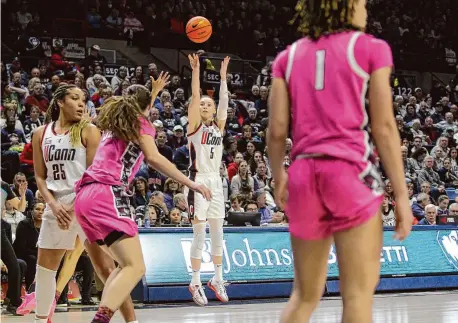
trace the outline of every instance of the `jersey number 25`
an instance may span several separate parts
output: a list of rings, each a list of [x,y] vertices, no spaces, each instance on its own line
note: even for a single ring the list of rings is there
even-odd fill
[[[53,167],[53,179],[56,181],[60,180],[64,180],[66,179],[66,175],[64,169],[64,164],[53,164],[52,169]]]

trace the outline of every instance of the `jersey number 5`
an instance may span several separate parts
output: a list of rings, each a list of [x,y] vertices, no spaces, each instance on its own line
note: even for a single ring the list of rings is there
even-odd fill
[[[64,164],[53,164],[52,169],[53,167],[53,177],[55,181],[60,180],[64,180],[66,179],[66,175],[64,169]]]
[[[210,152],[210,159],[213,159],[214,157],[214,147],[211,147]]]
[[[324,50],[318,50],[316,53],[316,63],[315,84],[315,89],[319,91],[323,90],[324,89],[325,75],[325,61],[326,51]]]

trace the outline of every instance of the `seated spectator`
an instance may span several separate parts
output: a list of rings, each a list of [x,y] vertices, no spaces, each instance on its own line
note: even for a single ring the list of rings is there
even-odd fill
[[[448,212],[450,216],[458,217],[458,203],[452,203],[449,207],[449,212]]]
[[[25,261],[27,265],[27,270],[25,275],[26,291],[31,286],[35,278],[37,259],[38,248],[37,247],[37,243],[42,221],[42,217],[46,204],[38,202],[33,207],[32,217],[22,220],[18,225],[16,231],[16,238],[13,245],[17,257]]]
[[[12,150],[21,152],[26,142],[25,134],[20,130],[15,129],[16,120],[11,118],[11,119],[7,120],[6,125],[1,132],[1,143],[2,151],[6,151],[12,149]],[[21,147],[22,145],[22,149],[18,149],[15,147]]]
[[[122,84],[123,81],[125,81],[128,73],[128,70],[126,66],[121,66],[114,76],[111,80],[111,87],[117,96],[118,95],[117,92],[118,88],[120,88]]]
[[[180,210],[182,218],[186,218],[188,220],[185,222],[189,223],[188,207],[185,195],[182,193],[178,193],[174,195],[173,200],[174,207]]]
[[[31,91],[31,93],[25,100],[25,106],[26,110],[25,111],[26,115],[30,115],[32,107],[37,107],[39,108],[41,112],[45,114],[47,110],[49,105],[49,101],[44,92],[44,86],[40,83],[36,83]],[[38,77],[37,80],[39,81]]]
[[[33,192],[28,188],[28,182],[26,177],[25,174],[19,172],[14,176],[13,185],[10,187],[14,194],[20,199],[22,199],[21,189],[26,188],[25,191],[25,197],[27,202],[26,205],[26,210],[25,208],[24,214],[28,216],[31,212],[33,208],[34,202],[34,197]]]
[[[26,137],[27,142],[30,143],[31,141],[31,134],[36,128],[40,127],[43,123],[41,119],[40,118],[41,114],[41,110],[36,106],[32,106],[30,112],[30,117],[25,120],[24,123],[24,133]]]
[[[383,226],[395,226],[396,224],[395,214],[394,211],[394,207],[391,202],[391,197],[387,195],[385,195],[382,204],[382,216]]]
[[[235,110],[233,108],[229,107],[227,111],[227,115],[228,115],[226,122],[226,130],[230,135],[235,136],[240,136],[242,132],[242,126],[238,118],[235,114]]]
[[[156,137],[156,142],[159,153],[165,157],[171,162],[173,161],[173,149],[166,145],[167,140],[167,136],[166,132],[162,131],[158,131]]]
[[[437,209],[435,205],[433,204],[429,204],[425,206],[425,217],[421,220],[419,221],[418,225],[436,225]]]
[[[256,173],[253,177],[253,178],[257,183],[257,187],[258,185],[259,189],[264,189],[268,183],[267,171],[267,167],[265,163],[262,161],[257,164]]]
[[[150,202],[148,205],[143,223],[143,224],[146,228],[148,225],[148,220],[149,222],[149,226],[152,227],[156,227],[161,226],[161,224],[165,223],[166,218],[163,218],[163,211],[162,211],[160,206],[156,204]]]
[[[244,161],[243,155],[241,152],[237,152],[235,155],[234,162],[230,163],[227,168],[228,178],[231,183],[233,178],[238,172],[239,166],[242,161]],[[235,192],[231,193],[234,194],[234,193]]]
[[[427,156],[424,160],[424,168],[418,172],[418,181],[420,185],[424,182],[428,182],[435,188],[440,189],[440,193],[442,193],[446,191],[443,187],[444,183],[440,180],[440,177],[438,173],[433,170],[434,162],[434,158],[431,156]]]
[[[446,195],[442,195],[438,197],[437,215],[448,215],[448,207],[450,200],[448,196]]]
[[[170,211],[169,215],[169,219],[168,222],[173,225],[180,226],[183,224],[183,220],[182,218],[181,211],[177,208],[172,208]]]
[[[234,196],[233,194],[230,200],[231,202],[231,207],[229,210],[229,212],[245,212],[241,205],[243,201],[243,199],[242,195],[238,194],[235,194]]]
[[[229,197],[231,196],[230,181],[229,181],[226,167],[224,163],[221,163],[220,170],[220,175],[222,182],[223,187],[224,201],[229,201]]]
[[[179,193],[179,185],[177,181],[171,178],[169,178],[165,181],[164,190],[164,202],[167,207],[167,209],[171,210],[174,207],[173,198],[175,194]]]
[[[223,161],[229,167],[230,164],[234,162],[236,154],[238,153],[237,146],[237,141],[235,137],[228,137],[224,140]],[[234,176],[236,172],[235,172],[231,175]],[[242,156],[241,154],[242,158],[243,160],[243,154]]]
[[[248,174],[248,169],[247,162],[243,160],[239,166],[237,175],[234,176],[231,181],[231,188],[232,194],[236,194],[240,193],[247,196],[251,197],[254,191],[254,180],[252,176]]]
[[[258,210],[261,214],[261,225],[264,225],[272,222],[273,212],[271,209],[267,207],[266,200],[266,195],[265,191],[257,191],[254,196],[257,204],[257,208]]]
[[[149,204],[153,204],[159,206],[165,216],[167,216],[169,214],[169,210],[166,205],[165,202],[164,194],[162,192],[158,191],[154,191],[150,199]]]
[[[158,191],[162,191],[166,178],[165,176],[160,173],[156,170],[145,163],[143,163],[139,171],[136,175],[136,178],[140,176],[146,179],[148,184],[148,188],[150,192]]]
[[[24,214],[23,213],[19,211],[14,209],[13,205],[10,202],[6,201],[5,204],[5,209],[3,217],[3,220],[7,222],[10,225],[12,237],[12,241],[14,242],[16,237],[16,233],[17,227],[20,222],[26,218]]]
[[[416,200],[417,201],[412,204],[412,211],[415,218],[420,221],[425,217],[425,206],[430,204],[430,200],[429,196],[425,193],[421,193],[417,195]]]
[[[163,111],[160,115],[160,120],[163,122],[165,130],[171,135],[173,132],[173,130],[176,125],[180,125],[180,123],[179,119],[172,110],[173,109],[173,105],[171,101],[166,101],[163,106],[164,110]]]
[[[134,188],[134,190],[133,203],[134,207],[144,206],[147,205],[150,199],[152,194],[148,187],[148,185],[147,180],[143,177],[140,176],[135,178],[132,184]]]
[[[10,102],[4,104],[4,109],[2,118],[0,120],[0,126],[2,129],[7,126],[6,125],[7,120],[10,119],[10,120],[14,119],[15,121],[14,130],[19,130],[24,132],[24,129],[22,124],[18,117],[18,105],[16,101],[10,101]]]
[[[184,130],[182,126],[178,124],[179,125],[174,126],[173,129],[173,133],[171,137],[170,135],[167,141],[167,145],[173,149],[174,150],[188,144],[187,138],[184,135]]]
[[[16,100],[18,102],[19,106],[21,109],[19,112],[23,112],[22,111],[22,107],[24,106],[26,97],[30,94],[27,88],[21,84],[21,73],[17,72],[13,74],[12,81],[8,86],[8,90],[12,96],[12,99]]]
[[[441,181],[445,183],[445,187],[458,187],[458,174],[454,172],[454,170],[452,167],[452,163],[450,158],[445,158],[443,161],[442,168],[439,169],[438,173]],[[438,147],[438,150],[435,151],[441,151]]]
[[[118,35],[122,34],[123,23],[123,19],[121,18],[119,14],[119,10],[115,8],[113,8],[110,14],[105,20],[105,26],[108,28],[115,30],[115,31]]]
[[[101,26],[102,17],[100,15],[97,11],[97,8],[93,7],[91,7],[89,12],[87,15],[87,21],[90,27],[96,29],[100,28]]]
[[[140,22],[132,11],[131,11],[129,12],[128,12],[126,17],[124,20],[124,33],[127,39],[127,45],[130,46],[132,45],[136,34],[144,30],[144,28],[141,22]]]

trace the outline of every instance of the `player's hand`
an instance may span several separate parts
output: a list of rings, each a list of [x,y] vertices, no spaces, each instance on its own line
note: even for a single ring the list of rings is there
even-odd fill
[[[208,201],[210,201],[212,197],[211,191],[205,186],[200,184],[195,183],[189,188],[199,193]]]
[[[396,201],[395,213],[396,221],[395,233],[393,238],[402,241],[407,238],[410,233],[412,229],[413,221],[413,215],[411,207],[408,198],[404,198]]]
[[[288,176],[287,171],[283,169],[279,177],[275,179],[275,201],[277,206],[281,209],[285,209],[286,203],[287,205],[288,195]]]
[[[82,120],[87,120],[88,122],[92,122],[92,118],[90,117],[89,110],[87,104],[86,105],[82,116]]]
[[[169,80],[170,76],[168,72],[161,72],[157,79],[155,80],[153,76],[150,77],[152,85],[152,93],[154,90],[157,94],[159,92],[166,86],[171,82],[167,81]]]
[[[53,213],[57,220],[59,228],[66,230],[70,227],[70,224],[72,220],[72,212],[70,212],[70,206],[56,202],[53,203],[49,205]]]
[[[19,184],[18,190],[20,197],[25,197],[26,192],[28,187],[28,183],[26,182],[24,182]]]
[[[227,73],[227,69],[230,61],[230,57],[226,56],[222,62],[221,61],[221,65],[220,72],[221,80],[224,81],[226,80]]]
[[[8,273],[8,269],[6,265],[4,263],[1,267],[1,272],[3,272]]]
[[[196,54],[188,55],[188,59],[189,59],[192,70],[195,71],[200,69],[200,65],[199,56]]]

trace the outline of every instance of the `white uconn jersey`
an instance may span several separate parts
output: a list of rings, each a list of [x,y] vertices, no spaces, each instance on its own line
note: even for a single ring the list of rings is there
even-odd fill
[[[47,175],[46,182],[48,189],[57,195],[62,195],[74,192],[74,185],[82,176],[86,168],[86,149],[83,145],[74,148],[71,142],[69,133],[59,135],[54,132],[54,121],[46,126],[42,139],[42,148],[44,161],[47,169]]]
[[[190,165],[189,172],[206,173],[219,173],[219,169],[222,161],[223,147],[222,143],[223,139],[222,134],[216,124],[214,122],[209,126],[204,125],[206,124],[201,123],[197,130],[190,134],[188,134],[189,147],[190,151]]]

